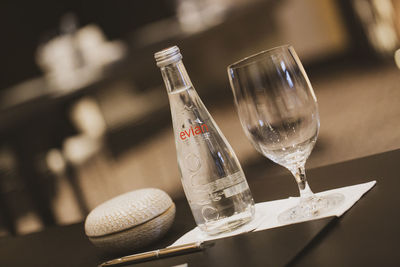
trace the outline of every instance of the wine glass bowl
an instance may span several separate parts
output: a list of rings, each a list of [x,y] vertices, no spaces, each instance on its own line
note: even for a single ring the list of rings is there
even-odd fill
[[[316,142],[319,130],[319,124],[318,103],[309,79],[293,47],[286,45],[261,52],[228,66],[228,74],[239,118],[246,135],[256,149],[265,156],[275,162],[287,168],[294,175],[300,191],[300,201],[299,205],[283,213],[279,218],[282,223],[302,220],[311,216],[316,216],[339,205],[345,197],[337,194],[325,198],[317,197],[313,194],[306,181],[304,166]]]

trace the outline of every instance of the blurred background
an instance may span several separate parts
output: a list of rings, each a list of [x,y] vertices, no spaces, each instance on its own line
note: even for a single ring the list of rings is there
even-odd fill
[[[245,137],[236,114],[226,72],[226,66],[248,55],[283,44],[292,44],[300,57],[311,80],[320,105],[321,129],[317,144],[307,164],[307,168],[320,166],[400,148],[400,70],[396,68],[396,60],[400,64],[400,24],[400,0],[159,0],[137,1],[127,0],[39,1],[2,0],[0,4],[0,217],[0,235],[21,235],[48,227],[82,221],[90,210],[102,202],[119,194],[144,187],[157,187],[178,198],[183,195],[177,164],[167,94],[153,56],[156,51],[177,44],[182,51],[186,68],[200,96],[232,146],[241,162],[249,180],[254,172],[263,171],[266,176],[286,171],[264,158],[255,151]]]

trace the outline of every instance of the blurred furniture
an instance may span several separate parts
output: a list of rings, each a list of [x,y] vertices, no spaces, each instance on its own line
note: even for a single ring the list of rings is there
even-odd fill
[[[67,137],[77,133],[68,116],[70,106],[82,97],[95,91],[102,85],[107,84],[112,76],[116,80],[119,76],[105,74],[101,79],[93,81],[89,85],[62,93],[52,89],[43,78],[34,79],[3,91],[0,97],[0,145],[6,145],[15,153],[17,174],[22,181],[22,185],[28,194],[33,206],[44,226],[54,225],[56,221],[51,205],[52,194],[54,194],[54,181],[47,169],[45,159],[47,153],[50,149],[62,147],[63,141]]]
[[[340,218],[330,218],[291,225],[259,232],[245,234],[215,242],[215,246],[203,251],[139,264],[134,266],[172,266],[187,263],[191,266],[242,266],[246,265],[257,266],[377,266],[381,265],[394,266],[400,261],[400,257],[396,250],[400,233],[398,222],[400,218],[396,203],[400,202],[400,196],[397,192],[399,184],[397,163],[400,159],[400,149],[367,157],[309,170],[309,177],[321,177],[312,181],[315,192],[369,181],[376,178],[378,184]],[[95,266],[105,260],[113,257],[102,254],[92,246],[85,237],[82,223],[69,226],[57,227],[22,237],[7,237],[0,240],[0,265],[5,266],[39,265],[44,267],[49,266]],[[258,202],[284,198],[297,193],[290,174],[265,177],[265,165],[259,165],[247,170],[249,183],[256,201]],[[160,248],[170,244],[183,234],[195,226],[191,213],[185,199],[176,199],[177,209],[177,216],[171,230],[163,240],[153,246],[141,250]],[[20,257],[22,251],[24,251],[24,257]]]
[[[104,119],[100,109],[95,99],[88,97],[84,97],[73,104],[70,110],[70,116],[73,123],[78,130],[79,134],[66,138],[63,143],[62,153],[66,161],[66,175],[73,189],[80,209],[83,216],[86,216],[90,211],[85,200],[77,175],[77,169],[95,157],[99,153],[103,152],[103,141],[106,131],[106,127]],[[104,175],[99,172],[97,175]]]

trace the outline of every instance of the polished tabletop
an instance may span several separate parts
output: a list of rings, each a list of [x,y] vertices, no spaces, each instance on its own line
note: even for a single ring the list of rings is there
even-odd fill
[[[397,150],[353,160],[308,170],[309,182],[315,192],[376,180],[377,184],[340,218],[333,217],[286,226],[263,231],[250,233],[224,239],[216,242],[214,246],[203,251],[146,262],[131,266],[173,266],[187,263],[188,267],[195,266],[398,266],[400,261],[399,244],[400,231],[399,226],[400,212],[396,205],[400,202],[400,183],[398,169],[400,158],[400,150]],[[49,228],[42,232],[16,237],[5,237],[0,240],[0,266],[93,266],[119,255],[105,255],[92,246],[84,235],[83,223]],[[256,202],[260,202],[288,197],[290,195],[297,195],[295,182],[289,174],[266,176],[261,163],[258,168],[254,165],[252,169],[246,172],[250,187]],[[174,200],[177,206],[177,215],[172,228],[162,240],[142,250],[161,248],[170,244],[183,234],[195,226],[190,210],[184,198]]]

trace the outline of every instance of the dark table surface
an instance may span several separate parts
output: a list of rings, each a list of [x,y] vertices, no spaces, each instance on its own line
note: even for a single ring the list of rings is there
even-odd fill
[[[400,149],[363,158],[313,169],[308,171],[310,185],[315,192],[376,180],[377,184],[346,213],[340,218],[327,218],[228,238],[217,242],[214,246],[203,251],[139,264],[138,266],[171,266],[186,263],[190,266],[360,266],[398,266],[400,262],[399,243],[400,232],[399,227],[400,212],[396,205],[400,202],[398,171],[400,159]],[[117,255],[105,255],[91,245],[84,235],[82,223],[73,225],[49,228],[42,232],[18,237],[7,237],[0,239],[0,266],[94,266]],[[262,168],[246,172],[254,198],[258,202],[282,198],[297,194],[294,180],[289,174],[264,177]],[[143,250],[160,248],[170,244],[183,234],[195,226],[185,199],[176,199],[177,215],[173,227],[162,240]]]

